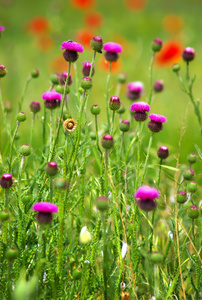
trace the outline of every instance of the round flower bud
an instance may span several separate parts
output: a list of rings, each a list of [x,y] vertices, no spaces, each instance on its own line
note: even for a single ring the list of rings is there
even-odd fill
[[[191,182],[187,185],[188,191],[193,193],[196,192],[197,188],[197,183],[194,181]]]
[[[104,196],[101,196],[97,198],[95,202],[96,207],[99,211],[104,212],[106,210],[108,210],[109,206],[108,198]]]
[[[177,202],[181,204],[185,203],[187,200],[187,196],[186,192],[183,191],[179,191],[177,194]]]
[[[3,103],[4,107],[4,112],[8,113],[12,111],[12,106],[11,102],[7,101]]]
[[[58,172],[58,168],[57,163],[52,161],[53,162],[49,162],[46,168],[46,171],[47,175],[51,176],[55,176]]]
[[[23,156],[29,156],[31,153],[31,146],[26,144],[25,144],[21,146],[19,150],[19,153]]]
[[[195,162],[197,161],[197,155],[194,153],[190,153],[189,155],[188,153],[187,160],[190,164],[196,163]]]
[[[10,261],[16,259],[18,257],[19,253],[19,251],[15,248],[11,248],[7,250],[5,254],[6,258]]]
[[[157,154],[160,159],[166,159],[169,155],[168,147],[164,146],[162,146],[158,149]]]
[[[83,77],[81,81],[81,87],[85,90],[87,90],[91,88],[92,86],[92,81],[91,77],[86,77],[88,76],[84,77]]]
[[[173,72],[177,73],[178,72],[179,72],[181,68],[179,64],[178,65],[177,63],[173,65],[172,68]]]
[[[0,184],[2,188],[10,188],[12,186],[13,182],[12,175],[8,173],[4,173],[1,178],[0,180]]]
[[[189,47],[188,47],[184,49],[182,55],[182,59],[183,57],[184,61],[188,62],[192,61],[195,57],[195,50],[193,48]]]
[[[20,122],[24,122],[26,119],[26,114],[23,112],[21,112],[17,114],[17,121]]]
[[[83,76],[88,76],[90,75],[91,67],[91,63],[89,60],[88,62],[86,61],[81,63],[83,64],[83,66],[82,70]],[[93,76],[95,72],[94,65],[92,68],[92,72],[91,76]]]
[[[94,132],[90,132],[90,137],[92,140],[96,140],[96,133]]]
[[[81,243],[83,244],[87,244],[91,241],[92,237],[90,232],[88,231],[86,226],[84,226],[81,231],[80,234],[79,238]]]
[[[50,82],[51,80],[52,84],[57,85],[59,84],[59,79],[57,75],[58,74],[51,74],[50,78]]]
[[[0,221],[3,222],[8,220],[9,218],[9,213],[4,211],[0,211]]]
[[[153,88],[155,92],[159,92],[163,91],[164,87],[164,83],[163,80],[158,80],[154,83]]]
[[[127,78],[126,73],[120,73],[119,75],[118,73],[117,80],[118,82],[122,84],[125,83]]]
[[[194,170],[190,169],[188,169],[183,172],[183,176],[185,180],[191,180],[195,174]]]
[[[6,75],[7,71],[5,67],[6,66],[0,65],[0,78],[4,77]]]
[[[34,113],[36,113],[40,111],[41,109],[40,103],[37,101],[32,101],[30,105],[30,110]]]
[[[122,132],[126,132],[129,131],[130,127],[130,121],[126,120],[124,120],[120,123],[119,127]]]
[[[82,277],[82,273],[80,267],[79,269],[75,269],[72,274],[72,276],[74,280],[78,280]]]
[[[68,183],[66,179],[62,178],[56,178],[54,182],[55,187],[59,189],[63,189],[63,190],[67,189],[68,185]]]
[[[37,78],[39,75],[39,70],[37,69],[33,69],[31,72],[31,77],[33,78]]]
[[[95,36],[90,42],[91,49],[99,53],[102,53],[103,43],[103,41],[101,37],[99,36]]]
[[[157,38],[152,42],[152,43],[151,47],[154,52],[159,52],[161,50],[162,46],[162,40],[161,40]]]
[[[123,114],[125,111],[126,110],[124,106],[121,105],[119,109],[117,111],[118,114]]]
[[[161,253],[157,252],[154,252],[150,254],[150,261],[154,264],[161,264],[161,263],[163,259],[163,255]]]
[[[114,144],[114,140],[112,136],[109,134],[107,134],[103,136],[102,141],[102,147],[106,149],[110,149],[112,148]]]
[[[119,109],[121,104],[120,103],[120,98],[117,96],[112,96],[110,99],[109,108],[112,110],[118,110]]]
[[[188,208],[188,215],[191,219],[195,219],[198,218],[199,214],[199,210],[198,210],[197,206],[194,205]]]
[[[100,107],[97,105],[93,105],[91,108],[91,112],[93,115],[97,115],[100,114]]]

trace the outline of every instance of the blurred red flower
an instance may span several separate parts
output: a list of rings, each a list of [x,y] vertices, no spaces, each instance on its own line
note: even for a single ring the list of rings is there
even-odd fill
[[[75,36],[75,40],[79,42],[82,46],[85,46],[90,48],[90,42],[94,35],[91,30],[83,28],[84,29],[80,29],[76,31]]]
[[[156,56],[155,62],[159,65],[164,66],[170,66],[175,63],[178,63],[181,59],[182,52],[184,47],[183,47],[181,43],[177,41],[169,41],[164,43],[163,42],[163,46],[161,50]]]
[[[88,14],[84,17],[84,22],[86,26],[92,27],[96,27],[97,28],[101,26],[103,22],[104,18],[103,15],[97,12],[93,12]]]
[[[35,17],[29,21],[28,26],[28,31],[33,34],[39,35],[43,33],[48,31],[50,29],[50,25],[48,20],[45,17],[41,16],[37,16]]]
[[[144,9],[147,3],[147,0],[125,0],[125,4],[128,9],[131,10],[136,11],[140,11]]]
[[[39,49],[43,52],[47,52],[51,50],[53,47],[54,43],[52,37],[47,34],[43,34],[39,36],[38,39],[38,45]]]
[[[94,6],[95,2],[95,0],[71,0],[71,2],[70,2],[72,6],[78,9],[84,9],[89,8]]]

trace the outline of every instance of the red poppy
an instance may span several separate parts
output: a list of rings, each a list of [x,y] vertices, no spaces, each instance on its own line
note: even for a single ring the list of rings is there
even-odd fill
[[[50,25],[48,21],[45,17],[41,16],[37,16],[30,20],[30,22],[28,24],[28,30],[30,33],[38,35],[48,31],[50,27]]]
[[[70,2],[72,6],[78,9],[84,9],[89,8],[94,6],[95,2],[95,0],[71,0],[71,2]]]
[[[75,40],[76,40],[83,46],[91,47],[90,46],[90,42],[94,35],[89,29],[82,29],[78,30],[75,34]]]
[[[40,35],[38,38],[38,44],[39,48],[42,52],[46,52],[50,51],[53,47],[54,43],[53,44],[53,39],[48,35],[46,34],[42,34],[44,35]]]
[[[115,62],[111,62],[111,71],[112,73],[116,73],[120,72],[121,68],[122,68],[122,64],[120,60],[120,58]],[[103,57],[105,56],[102,56],[99,61],[99,66],[102,71],[108,72],[109,68],[109,62]]]
[[[163,46],[160,52],[158,52],[158,53],[155,60],[157,64],[161,65],[162,66],[170,66],[175,63],[178,63],[181,59],[181,55],[184,47],[182,46],[180,42],[174,41],[169,41],[164,43],[163,42]]]
[[[165,30],[173,34],[179,33],[182,28],[184,24],[184,22],[182,18],[178,16],[173,14],[170,14],[166,16],[163,21],[163,26]]]
[[[131,10],[136,11],[140,11],[144,9],[146,5],[147,1],[148,0],[125,0],[125,4],[128,9]]]
[[[96,12],[92,12],[92,13],[87,14],[84,19],[85,26],[86,25],[90,27],[95,27],[97,28],[101,26],[103,22],[104,18],[100,13]]]

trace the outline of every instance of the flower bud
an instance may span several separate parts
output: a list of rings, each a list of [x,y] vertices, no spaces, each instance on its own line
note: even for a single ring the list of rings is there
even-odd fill
[[[97,105],[93,105],[91,108],[91,112],[93,115],[97,115],[100,114],[100,107]]]
[[[51,176],[55,176],[58,172],[58,168],[57,163],[52,161],[53,162],[49,162],[46,168],[46,171],[47,175]]]
[[[19,253],[19,251],[15,248],[11,248],[7,250],[5,254],[6,258],[10,261],[16,259],[18,257]]]
[[[4,211],[0,211],[0,221],[3,222],[8,220],[9,218],[9,213]]]
[[[63,94],[65,89],[65,86],[59,85],[58,85],[55,87],[55,91],[61,94]],[[70,93],[70,89],[67,85],[66,90],[66,95]]]
[[[8,173],[4,173],[1,178],[0,180],[0,184],[2,188],[10,188],[12,186],[13,182],[12,175]]]
[[[92,140],[96,140],[96,133],[94,132],[90,132],[90,137]]]
[[[63,190],[67,189],[68,185],[68,183],[66,179],[62,178],[56,178],[54,182],[56,188],[61,189],[65,189]]]
[[[121,105],[119,109],[117,111],[118,114],[123,114],[125,111],[126,110],[124,106]]]
[[[5,102],[4,102],[3,106],[4,104],[4,112],[8,113],[12,111],[12,106],[11,102],[7,101]]]
[[[80,268],[76,269],[75,269],[72,274],[72,276],[74,280],[78,280],[82,277],[82,273]]]
[[[163,255],[161,253],[157,252],[154,252],[150,254],[150,259],[153,264],[161,264],[161,263],[163,259]]]
[[[51,74],[50,78],[50,82],[51,80],[52,84],[57,85],[59,84],[59,79],[57,75],[58,74]]]
[[[33,78],[37,78],[39,75],[39,70],[37,69],[33,69],[31,72],[31,77]]]
[[[99,36],[95,36],[90,42],[91,49],[99,53],[102,53],[103,43],[103,41],[101,37]]]
[[[109,206],[108,198],[104,196],[101,196],[97,198],[95,202],[96,207],[99,211],[104,212],[106,210],[108,210]]]
[[[159,92],[163,91],[164,87],[164,81],[162,80],[158,80],[154,83],[153,88],[155,92]]]
[[[113,137],[109,134],[105,134],[107,135],[103,136],[102,141],[102,147],[106,149],[111,149],[113,147],[114,143]]]
[[[168,147],[164,146],[161,146],[158,150],[157,154],[160,159],[166,159],[169,155]]]
[[[7,71],[4,65],[0,65],[0,78],[4,77],[6,75]]]
[[[194,177],[195,173],[194,170],[190,169],[188,169],[183,172],[183,176],[185,180],[190,180]]]
[[[126,73],[120,73],[119,75],[118,73],[117,80],[118,82],[122,84],[125,83],[127,78]]]
[[[40,103],[38,101],[35,101],[31,102],[30,106],[30,110],[34,113],[36,113],[40,111],[41,109]]]
[[[119,127],[122,132],[126,132],[129,131],[130,127],[130,121],[126,120],[124,120],[120,123]]]
[[[109,108],[112,110],[118,110],[119,109],[121,104],[120,103],[120,98],[117,96],[112,96],[110,99]]]
[[[197,183],[194,181],[191,182],[187,185],[188,191],[192,193],[196,192],[197,188]]]
[[[172,68],[173,72],[177,73],[178,72],[179,72],[181,68],[179,64],[178,65],[177,63],[173,65]]]
[[[83,77],[81,81],[81,87],[85,90],[87,90],[91,88],[92,86],[92,81],[91,77],[86,77],[88,76],[84,77]]]
[[[195,162],[197,161],[197,155],[194,153],[190,153],[189,155],[188,153],[187,160],[190,164],[196,163]]]
[[[31,146],[26,144],[25,144],[21,146],[19,150],[19,153],[23,156],[29,156],[31,153]]]
[[[188,47],[184,49],[182,55],[182,57],[184,61],[188,62],[192,61],[195,57],[195,50],[193,48],[189,47]]]
[[[26,119],[26,114],[23,112],[21,112],[17,114],[17,121],[20,122],[24,122]]]
[[[177,194],[177,202],[181,204],[185,203],[187,200],[187,196],[186,192],[183,191],[179,191]]]
[[[162,40],[161,40],[157,38],[152,42],[152,43],[151,47],[154,52],[159,52],[161,50],[162,46]]]
[[[199,215],[199,211],[197,206],[194,205],[188,208],[188,215],[191,219],[195,219],[198,218]]]

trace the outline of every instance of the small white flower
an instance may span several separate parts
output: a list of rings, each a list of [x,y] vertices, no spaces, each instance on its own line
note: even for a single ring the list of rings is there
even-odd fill
[[[169,230],[168,235],[171,240],[173,240],[173,236],[174,238],[172,231],[170,231]]]
[[[86,264],[90,264],[90,261],[89,260],[85,260],[84,263]]]
[[[42,120],[44,120],[44,116],[42,116]]]
[[[108,194],[108,198],[111,199],[112,199],[112,194],[109,190]]]
[[[187,200],[188,202],[191,198],[191,193],[187,193]]]
[[[120,288],[123,289],[125,289],[126,285],[126,283],[125,282],[121,282],[120,284]]]
[[[84,226],[81,231],[80,234],[80,241],[82,244],[86,244],[90,242],[92,238],[91,234],[90,233],[87,229],[87,226]]]
[[[127,247],[128,247],[127,243],[123,242],[122,248],[121,250],[121,254],[122,260],[125,256],[127,251]]]
[[[45,283],[46,279],[46,274],[47,276],[46,272],[44,272],[43,277],[43,283]]]

